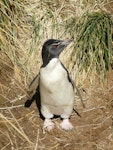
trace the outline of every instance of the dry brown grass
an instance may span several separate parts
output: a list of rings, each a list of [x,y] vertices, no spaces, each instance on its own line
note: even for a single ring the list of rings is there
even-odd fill
[[[17,14],[14,20],[15,22],[13,31],[16,33],[11,36],[9,30],[2,31],[0,27],[0,39],[2,39],[1,49],[0,54],[0,150],[24,150],[22,149],[30,150],[74,150],[113,150],[113,111],[112,113],[113,105],[113,70],[110,70],[107,74],[105,81],[103,83],[103,75],[100,76],[93,70],[89,77],[87,72],[78,73],[78,68],[72,70],[72,62],[70,62],[70,57],[74,44],[70,45],[63,53],[60,58],[68,69],[72,77],[77,84],[80,88],[86,107],[84,110],[81,103],[77,95],[75,93],[75,106],[80,113],[83,118],[79,118],[73,111],[73,113],[70,119],[75,128],[71,131],[67,132],[61,129],[59,125],[61,119],[57,118],[53,120],[56,124],[56,128],[52,131],[48,133],[43,128],[43,121],[40,117],[35,104],[34,104],[28,109],[24,108],[24,103],[26,99],[26,90],[30,82],[37,73],[41,64],[41,47],[44,41],[49,38],[59,38],[63,39],[69,37],[73,37],[67,29],[63,26],[72,16],[76,16],[75,24],[86,11],[91,12],[97,11],[101,9],[106,11],[105,4],[107,4],[107,8],[112,14],[112,1],[108,1],[96,0],[87,2],[84,0],[72,0],[66,1],[54,0],[44,1],[36,0],[20,1],[21,5],[19,4],[19,0],[16,0],[14,5],[18,4],[17,7],[19,10],[22,6],[23,10],[20,14],[20,18]],[[76,42],[76,35],[74,35],[74,42]],[[8,29],[11,25],[9,20]],[[1,0],[0,4],[3,2]],[[11,0],[8,1],[12,2]]]

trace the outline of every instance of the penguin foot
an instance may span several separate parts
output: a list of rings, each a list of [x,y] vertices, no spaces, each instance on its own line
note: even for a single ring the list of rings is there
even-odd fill
[[[53,129],[55,125],[51,120],[52,119],[45,119],[43,128],[47,130],[48,131],[49,131]]]
[[[73,127],[71,123],[70,124],[69,119],[63,119],[63,122],[60,124],[61,128],[67,131],[71,130],[72,128],[73,130]]]

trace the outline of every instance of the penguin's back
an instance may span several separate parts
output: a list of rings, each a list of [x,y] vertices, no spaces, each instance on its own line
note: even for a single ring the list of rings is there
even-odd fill
[[[47,67],[42,67],[40,70],[40,87],[41,103],[42,107],[46,107],[52,114],[58,115],[62,115],[66,109],[71,113],[72,113],[74,100],[74,96],[73,87],[71,83],[70,81],[69,83],[67,72],[62,65],[59,59],[58,58],[54,58],[45,66]]]

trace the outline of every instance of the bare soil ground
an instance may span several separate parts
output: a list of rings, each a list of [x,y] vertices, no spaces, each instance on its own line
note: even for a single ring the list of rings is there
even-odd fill
[[[54,118],[53,120],[57,126],[52,131],[48,132],[43,129],[43,121],[40,117],[37,109],[35,103],[28,109],[22,106],[26,100],[25,98],[19,99],[14,103],[16,106],[15,108],[12,102],[7,100],[7,104],[2,101],[0,108],[0,118],[1,116],[0,123],[0,149],[3,150],[39,150],[68,150],[113,150],[113,72],[112,70],[108,76],[108,80],[106,84],[102,86],[98,81],[94,85],[90,85],[86,82],[82,88],[82,93],[86,108],[83,108],[81,103],[77,96],[75,96],[75,106],[77,110],[78,110],[82,117],[78,117],[73,111],[73,113],[70,120],[75,128],[68,132],[61,129],[59,125],[61,121],[60,118]]]

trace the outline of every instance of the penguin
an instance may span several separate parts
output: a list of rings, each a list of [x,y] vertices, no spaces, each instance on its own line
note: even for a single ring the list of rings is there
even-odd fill
[[[39,102],[40,108],[40,112],[44,119],[44,121],[43,128],[47,130],[48,131],[52,130],[55,126],[54,121],[53,123],[52,118],[56,115],[61,117],[62,121],[60,125],[62,129],[68,131],[74,128],[70,121],[70,117],[74,108],[74,85],[68,71],[60,60],[59,57],[60,53],[73,41],[71,39],[61,40],[53,39],[49,39],[43,44],[42,51],[42,59],[43,63],[39,71],[39,73],[34,79],[31,84],[29,90],[30,88],[29,93],[32,93],[30,97],[33,97],[25,102],[25,107],[29,107],[34,100],[34,98],[37,94],[37,101],[41,101]]]

